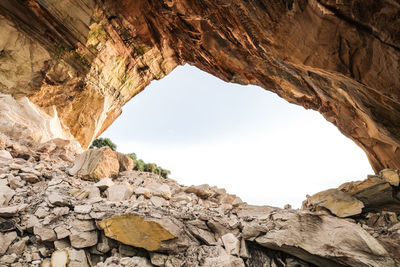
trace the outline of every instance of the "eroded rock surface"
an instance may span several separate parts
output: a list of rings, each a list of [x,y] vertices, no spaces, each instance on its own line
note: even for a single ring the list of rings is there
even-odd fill
[[[322,193],[318,195],[318,201],[310,201],[313,197],[307,199],[304,211],[266,206],[255,206],[244,203],[236,196],[228,193],[223,189],[207,185],[185,187],[170,179],[166,179],[153,174],[134,171],[126,171],[100,181],[84,180],[69,172],[72,162],[63,159],[63,150],[59,147],[43,157],[43,147],[31,149],[29,158],[25,159],[26,155],[17,151],[27,151],[27,147],[5,140],[3,148],[16,157],[0,159],[0,181],[3,191],[3,205],[0,209],[0,266],[108,266],[213,267],[220,266],[251,267],[268,266],[398,266],[400,262],[399,250],[400,234],[399,210],[383,202],[385,198],[379,200],[386,210],[379,210],[375,203],[366,198],[368,192],[374,196],[379,188],[385,193],[388,183],[392,190],[397,192],[400,187],[395,185],[397,171],[387,170],[378,176],[372,176],[363,181],[343,185],[332,194]],[[15,189],[10,189],[12,180],[29,173],[38,178],[27,181]],[[345,212],[346,218],[342,218],[338,211]],[[113,187],[117,193],[110,198]],[[357,212],[347,213],[349,207]],[[362,199],[357,192],[363,191]],[[384,187],[373,187],[384,183]],[[364,206],[360,212],[360,201]]]
[[[122,106],[155,79],[160,79],[172,71],[176,66],[188,63],[229,82],[257,85],[276,93],[290,102],[318,111],[365,151],[375,171],[386,168],[399,169],[400,165],[400,36],[400,7],[396,1],[382,0],[333,1],[327,0],[271,1],[191,1],[187,0],[173,1],[125,0],[121,1],[69,0],[64,1],[35,0],[31,1],[1,1],[0,6],[0,88],[2,104],[0,130],[10,135],[41,142],[54,138],[74,138],[85,148],[120,115]],[[16,100],[5,101],[8,97]]]

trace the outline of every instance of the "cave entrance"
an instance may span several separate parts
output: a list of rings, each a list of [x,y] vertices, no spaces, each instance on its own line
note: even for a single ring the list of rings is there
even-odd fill
[[[228,193],[234,193],[250,204],[282,206],[288,203],[297,208],[305,198],[305,194],[313,194],[326,189],[338,186],[347,181],[365,178],[367,174],[373,173],[365,154],[358,146],[339,132],[336,127],[328,122],[318,113],[287,102],[276,95],[256,86],[245,86],[223,82],[217,78],[194,67],[186,65],[177,68],[161,81],[155,81],[123,107],[123,113],[102,136],[108,137],[118,145],[118,150],[125,153],[135,152],[141,158],[147,162],[154,162],[172,171],[172,178],[185,185],[196,185],[206,183],[227,189]]]

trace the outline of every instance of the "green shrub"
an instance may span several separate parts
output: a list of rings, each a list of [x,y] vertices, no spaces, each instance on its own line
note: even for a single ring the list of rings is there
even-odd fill
[[[169,170],[161,169],[161,174],[160,174],[163,178],[167,179],[165,178],[168,178],[168,175],[172,174],[171,173]]]
[[[143,171],[141,172],[145,171],[145,165],[146,165],[144,161],[140,159],[136,161],[135,164],[135,170],[139,171]]]
[[[134,162],[134,170],[145,172],[148,172],[156,174],[166,179],[171,173],[169,170],[166,170],[154,163],[145,163],[143,160],[139,159],[138,161],[137,156],[135,153],[129,153],[125,155],[131,158]]]
[[[100,148],[105,146],[109,146],[115,152],[117,147],[116,144],[112,142],[109,138],[98,138],[93,141],[91,146],[89,147],[92,148]]]
[[[135,153],[131,153],[127,154],[124,154],[133,160],[135,163],[137,161],[137,157]]]

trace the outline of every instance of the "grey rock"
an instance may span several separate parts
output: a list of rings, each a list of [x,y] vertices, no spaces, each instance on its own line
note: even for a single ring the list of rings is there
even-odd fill
[[[224,234],[221,238],[223,242],[223,244],[227,253],[231,255],[239,256],[240,248],[240,243],[238,239],[231,233]]]
[[[115,184],[107,189],[105,192],[109,201],[116,202],[125,200],[129,199],[132,195],[133,194],[133,190],[131,186],[128,184]]]
[[[90,247],[96,245],[98,240],[98,236],[97,231],[91,231],[89,232],[77,232],[73,233],[69,236],[70,240],[71,246],[75,248],[83,248]]]
[[[57,238],[56,234],[53,229],[39,226],[36,226],[32,229],[34,229],[34,234],[38,236],[43,241],[55,241]]]
[[[0,231],[0,255],[2,255],[6,252],[10,245],[17,237],[17,233],[13,231],[14,232],[1,233]]]
[[[7,206],[9,202],[13,197],[15,195],[15,191],[10,188],[7,186],[0,186],[0,207],[2,207]]]

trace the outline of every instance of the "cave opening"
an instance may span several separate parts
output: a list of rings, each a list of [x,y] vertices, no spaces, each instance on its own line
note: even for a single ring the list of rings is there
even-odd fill
[[[122,115],[101,136],[111,138],[118,146],[118,150],[125,153],[134,153],[147,162],[154,162],[171,171],[171,177],[184,185],[208,184],[217,186],[237,195],[250,204],[267,205],[282,207],[286,204],[290,204],[295,208],[299,207],[307,194],[313,194],[325,189],[334,187],[351,180],[363,179],[369,174],[373,172],[363,151],[354,143],[340,133],[336,127],[328,122],[318,113],[287,102],[276,95],[256,86],[245,86],[225,82],[194,67],[187,65],[178,67],[166,77],[158,81],[154,81],[141,93],[124,106]]]

